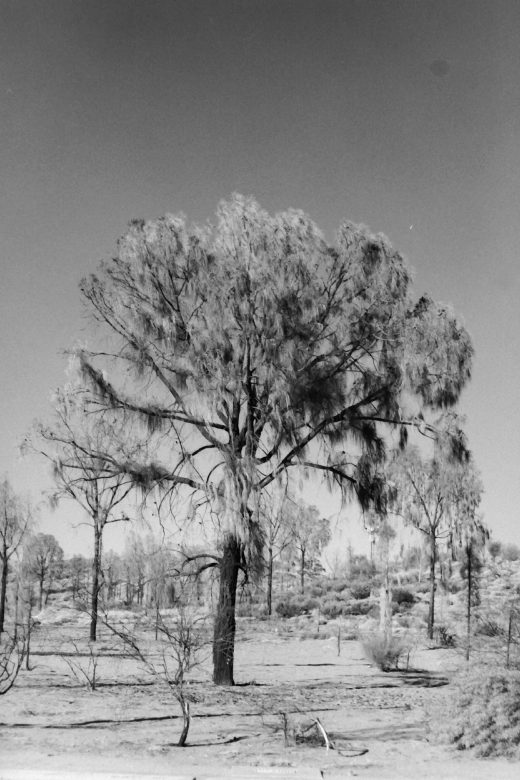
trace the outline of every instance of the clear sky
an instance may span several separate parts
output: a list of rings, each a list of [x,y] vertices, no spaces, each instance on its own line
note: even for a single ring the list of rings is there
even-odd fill
[[[296,206],[308,212],[331,239],[343,218],[363,222],[388,235],[415,269],[416,288],[454,306],[473,336],[476,353],[473,381],[461,401],[471,444],[485,483],[484,515],[497,538],[520,542],[520,349],[520,152],[520,3],[514,0],[47,0],[0,0],[0,366],[0,471],[8,471],[17,489],[42,488],[45,465],[16,461],[17,445],[35,417],[45,415],[51,390],[64,381],[64,348],[89,337],[89,326],[78,295],[78,281],[112,252],[129,219],[182,211],[199,223],[211,217],[218,201],[235,191],[254,195],[269,212]],[[43,511],[44,526],[62,539],[61,520]],[[69,537],[66,552],[80,539]]]

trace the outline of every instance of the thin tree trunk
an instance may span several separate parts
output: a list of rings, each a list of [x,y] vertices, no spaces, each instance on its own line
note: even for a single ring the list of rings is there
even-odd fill
[[[91,607],[90,641],[97,641],[98,604],[100,583],[99,582],[100,577],[101,559],[102,531],[97,520],[94,531],[95,536],[94,553],[92,568],[92,582]]]
[[[269,616],[273,615],[272,614],[272,597],[273,575],[273,550],[271,545],[268,550],[268,556],[267,579],[267,611]]]
[[[470,655],[471,627],[471,602],[473,582],[472,581],[472,547],[470,543],[466,548],[467,558],[467,576],[468,580],[467,597],[467,634],[466,657],[466,661],[469,661]]]
[[[39,613],[42,609],[43,605],[43,590],[44,584],[43,579],[41,576],[39,579],[39,588],[38,605],[38,609]]]
[[[0,589],[0,635],[4,630],[5,610],[7,589],[8,569],[8,563],[7,556],[4,556],[2,569],[2,573]]]
[[[26,630],[27,631],[26,638],[26,644],[25,667],[27,671],[31,671],[30,665],[31,637],[33,624],[32,623],[32,616],[33,594],[32,587],[30,587],[28,593],[28,610]]]
[[[436,580],[435,570],[436,564],[436,541],[433,536],[430,540],[431,544],[430,559],[430,598],[428,618],[428,638],[433,640],[433,636],[435,613],[435,602]]]
[[[301,561],[300,578],[300,582],[301,592],[303,595],[304,591],[304,587],[305,565],[305,551],[303,548],[301,551]]]
[[[506,651],[506,668],[509,668],[510,662],[510,648],[512,639],[513,617],[513,606],[510,607],[508,626],[508,631]]]
[[[236,594],[241,553],[241,547],[235,536],[229,535],[224,545],[220,567],[219,597],[214,627],[213,652],[213,682],[217,685],[234,685],[233,668],[234,663],[235,621],[235,612]]]
[[[181,706],[183,718],[183,729],[180,736],[178,743],[177,743],[179,747],[184,747],[186,742],[191,722],[190,707],[190,703],[184,697],[184,695],[179,695],[179,701]]]
[[[14,641],[16,642],[18,637],[19,619],[19,605],[20,597],[19,593],[20,589],[20,578],[18,575],[16,581],[15,600],[15,604],[14,627]]]

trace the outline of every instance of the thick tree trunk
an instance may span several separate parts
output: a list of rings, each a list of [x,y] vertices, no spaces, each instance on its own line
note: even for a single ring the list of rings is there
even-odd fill
[[[273,551],[272,547],[269,547],[268,552],[267,580],[267,611],[269,616],[273,615],[272,614],[272,598],[273,576]]]
[[[436,581],[436,576],[435,572],[436,564],[436,541],[433,537],[431,540],[430,561],[430,597],[428,619],[428,638],[433,640],[433,636],[435,613],[435,603]]]
[[[92,566],[92,581],[91,604],[90,640],[91,641],[97,641],[98,606],[100,583],[101,558],[102,536],[101,528],[96,524],[94,532],[95,533],[94,554]]]
[[[6,555],[3,561],[1,582],[0,587],[0,636],[4,629],[5,611],[7,590],[8,568],[8,561]]]
[[[224,546],[220,568],[219,598],[218,602],[214,628],[213,651],[213,682],[217,685],[234,685],[233,669],[234,659],[235,623],[235,609],[238,575],[241,556],[241,547],[235,536],[229,535]]]

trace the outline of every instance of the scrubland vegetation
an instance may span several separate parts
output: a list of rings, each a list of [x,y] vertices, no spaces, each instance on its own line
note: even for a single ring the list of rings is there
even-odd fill
[[[19,720],[1,724],[9,734],[19,729],[119,728],[146,722],[140,738],[150,740],[149,722],[168,721],[161,751],[175,745],[191,750],[250,740],[232,756],[258,762],[269,753],[266,740],[282,735],[273,763],[298,762],[301,750],[322,747],[339,762],[379,751],[373,713],[397,708],[402,725],[387,724],[393,739],[426,741],[428,735],[484,756],[518,756],[518,701],[520,552],[492,540],[479,509],[483,487],[456,404],[471,375],[473,348],[469,335],[449,307],[413,293],[408,265],[385,237],[346,222],[330,245],[307,215],[293,210],[270,217],[253,199],[237,195],[219,206],[215,225],[192,227],[183,216],[132,221],[113,258],[80,285],[83,298],[93,316],[97,345],[73,348],[68,384],[56,391],[48,418],[28,433],[23,450],[49,464],[53,480],[50,505],[67,500],[80,510],[93,535],[89,554],[65,558],[57,535],[38,533],[36,513],[4,480],[0,487],[0,692],[15,700],[39,688],[38,704],[19,704]],[[321,509],[302,500],[299,484],[311,477],[321,489],[340,495],[343,506],[356,504],[371,542],[370,558],[335,548],[333,566],[326,559],[336,531]],[[125,551],[105,550],[107,524],[131,527]],[[82,708],[84,720],[44,722],[54,692],[61,714]],[[228,723],[200,736],[192,739],[194,719]],[[348,736],[357,731],[349,718],[365,713],[364,745]],[[255,732],[242,728],[248,717],[255,721]],[[110,688],[112,707],[100,698]],[[134,734],[132,751],[144,749]],[[181,722],[173,741],[172,720]],[[98,703],[104,717],[93,716]]]

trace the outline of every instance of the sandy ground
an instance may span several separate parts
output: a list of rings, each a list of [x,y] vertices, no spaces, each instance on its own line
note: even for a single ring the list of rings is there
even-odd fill
[[[166,689],[146,676],[135,660],[113,656],[109,643],[99,643],[106,655],[101,655],[97,671],[99,687],[90,693],[73,675],[60,654],[39,654],[53,644],[42,630],[31,671],[22,671],[14,688],[0,699],[0,778],[14,780],[63,778],[156,777],[182,778],[267,777],[331,778],[350,777],[373,778],[518,778],[519,764],[495,760],[480,760],[430,741],[425,712],[450,691],[445,678],[460,660],[448,650],[418,651],[411,660],[418,673],[383,673],[368,664],[357,641],[343,642],[339,656],[336,639],[302,639],[277,633],[281,624],[243,622],[239,625],[235,672],[237,686],[228,690],[211,685],[209,658],[193,675],[190,684],[193,720],[186,748],[175,747],[180,731],[179,707]],[[286,744],[282,725],[285,717],[290,727],[319,718],[335,743],[329,751],[319,744]],[[64,629],[59,629],[62,652]]]

